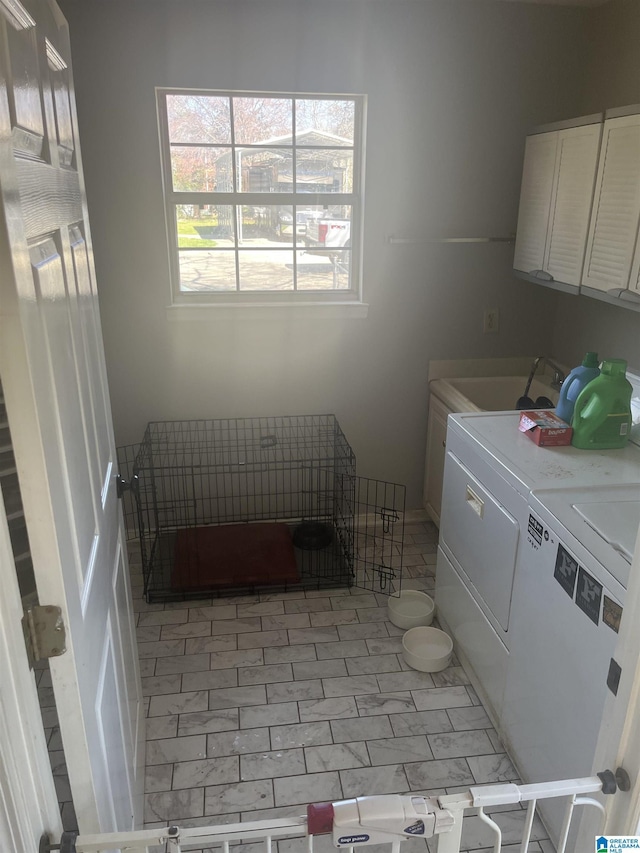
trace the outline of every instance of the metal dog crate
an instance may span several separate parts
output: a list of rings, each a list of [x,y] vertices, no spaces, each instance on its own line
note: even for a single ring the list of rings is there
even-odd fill
[[[129,534],[139,537],[147,601],[194,598],[264,589],[353,585],[388,594],[400,594],[405,500],[405,486],[356,476],[356,458],[334,415],[151,422],[140,445],[118,448],[120,482]],[[255,540],[250,557],[268,551],[275,534],[282,542],[265,575],[257,568],[249,581],[235,581],[224,567],[242,562],[235,554]]]

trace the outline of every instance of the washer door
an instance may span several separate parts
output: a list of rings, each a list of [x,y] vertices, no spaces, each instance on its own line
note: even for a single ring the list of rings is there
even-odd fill
[[[512,592],[519,536],[519,526],[517,521],[473,475],[452,452],[447,452],[440,531],[443,540],[477,591],[482,601],[504,631],[508,631]]]

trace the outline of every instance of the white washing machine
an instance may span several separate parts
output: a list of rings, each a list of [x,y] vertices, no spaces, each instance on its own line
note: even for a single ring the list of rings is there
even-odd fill
[[[625,593],[640,520],[640,485],[605,486],[534,491],[529,502],[529,515],[517,571],[511,615],[516,628],[512,636],[510,665],[506,681],[502,720],[511,755],[528,782],[590,775],[607,692],[616,692],[620,671],[613,657],[624,604]],[[562,806],[544,800],[541,811],[553,840],[557,841],[562,821]],[[589,833],[597,834],[599,816],[594,812]]]

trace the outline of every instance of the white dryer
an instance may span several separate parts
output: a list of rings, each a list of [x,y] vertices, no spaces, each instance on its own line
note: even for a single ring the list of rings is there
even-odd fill
[[[513,633],[501,722],[510,752],[528,782],[590,775],[608,689],[615,693],[620,672],[614,655],[632,557],[640,520],[640,485],[604,486],[533,491],[529,504],[529,515],[515,583],[512,619],[517,628]],[[562,807],[545,800],[540,808],[554,843],[561,831]],[[598,832],[598,817],[594,812],[591,831]]]

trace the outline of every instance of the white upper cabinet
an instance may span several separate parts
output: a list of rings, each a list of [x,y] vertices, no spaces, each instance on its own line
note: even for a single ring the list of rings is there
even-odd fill
[[[543,269],[551,203],[558,138],[557,131],[529,136],[526,141],[525,154],[515,250],[514,267],[518,270],[532,274]]]
[[[514,262],[514,269],[543,283],[577,293],[581,280],[602,128],[602,116],[597,115],[578,120],[579,126],[556,125],[556,129],[543,130],[527,138],[526,145]]]
[[[640,218],[640,114],[635,114],[607,119],[604,124],[603,138],[582,285],[595,290],[615,293],[629,289],[637,292],[640,288],[640,253],[637,247]]]

